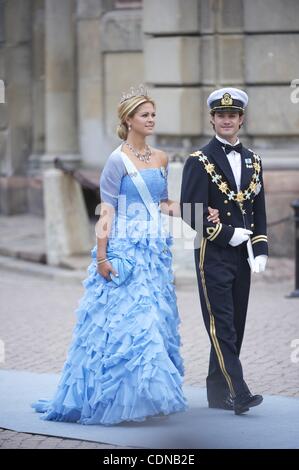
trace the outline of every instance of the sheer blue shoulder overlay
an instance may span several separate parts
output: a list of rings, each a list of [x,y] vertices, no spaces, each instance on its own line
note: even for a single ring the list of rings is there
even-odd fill
[[[100,189],[101,201],[107,203],[111,204],[113,207],[117,207],[118,198],[120,191],[121,183],[122,179],[126,174],[126,169],[121,157],[120,153],[113,152],[109,157],[107,161],[101,174],[100,181]]]

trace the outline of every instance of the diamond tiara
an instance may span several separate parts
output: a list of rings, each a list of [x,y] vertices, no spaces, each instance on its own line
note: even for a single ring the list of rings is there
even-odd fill
[[[148,95],[146,87],[142,84],[140,84],[137,88],[131,87],[130,86],[130,91],[127,93],[123,92],[120,100],[120,104],[129,99],[133,97],[141,96],[145,96],[147,97]]]

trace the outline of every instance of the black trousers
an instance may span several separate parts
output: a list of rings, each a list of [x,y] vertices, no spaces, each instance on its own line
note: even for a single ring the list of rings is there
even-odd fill
[[[207,378],[207,391],[208,401],[222,400],[230,393],[233,397],[249,390],[243,378],[242,366],[239,357],[244,333],[250,286],[250,269],[247,260],[247,252],[246,243],[236,247],[221,247],[203,238],[200,248],[195,250],[195,261],[202,312],[204,321],[211,343],[209,370]]]

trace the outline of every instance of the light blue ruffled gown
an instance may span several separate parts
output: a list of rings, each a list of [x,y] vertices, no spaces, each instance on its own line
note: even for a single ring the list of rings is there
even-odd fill
[[[152,238],[149,233],[150,217],[131,178],[127,173],[118,148],[110,156],[101,175],[101,200],[113,205],[116,210],[112,229],[108,243],[108,251],[120,256],[127,256],[134,259],[135,265],[132,273],[124,283],[118,286],[112,281],[108,281],[97,273],[96,258],[96,246],[91,250],[92,261],[88,268],[88,277],[83,282],[85,291],[77,310],[77,323],[55,396],[51,401],[41,400],[31,406],[43,414],[42,419],[49,420],[111,425],[125,421],[141,421],[150,416],[177,412],[186,410],[186,401],[182,389],[183,366],[180,354],[179,319],[172,273],[171,238],[163,226],[160,213],[159,234]],[[140,172],[157,206],[161,200],[167,199],[167,171],[163,167],[145,169]]]

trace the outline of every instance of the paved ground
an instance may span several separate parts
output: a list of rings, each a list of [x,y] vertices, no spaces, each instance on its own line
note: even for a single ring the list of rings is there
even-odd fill
[[[5,347],[5,357],[0,366],[5,369],[29,370],[39,372],[60,372],[71,336],[75,319],[74,311],[83,292],[83,288],[76,278],[62,282],[63,277],[47,278],[47,266],[44,267],[44,276],[31,275],[27,263],[23,262],[24,271],[17,272],[1,269],[0,261],[0,295],[1,299],[0,338]],[[294,350],[291,346],[291,342],[299,337],[299,299],[288,299],[284,297],[292,290],[293,285],[289,278],[292,274],[292,263],[287,260],[272,260],[269,269],[269,275],[257,277],[253,283],[246,334],[241,357],[247,382],[252,390],[256,393],[279,394],[293,396],[299,396],[298,382],[299,364],[291,361],[291,355]],[[185,361],[187,383],[204,386],[207,367],[209,345],[207,335],[203,327],[196,286],[191,276],[189,279],[179,279],[177,291],[178,301],[181,318],[182,353]],[[115,448],[110,446],[65,439],[25,434],[2,430],[0,434],[0,448]],[[284,274],[284,279],[278,280],[278,273]]]
[[[5,369],[28,370],[38,372],[60,372],[71,337],[75,319],[74,311],[84,290],[81,283],[86,274],[85,268],[89,262],[89,257],[73,257],[65,261],[64,266],[70,269],[53,268],[45,265],[45,248],[43,220],[37,217],[25,215],[21,216],[0,217],[0,292],[1,304],[0,317],[0,367]],[[297,339],[297,350],[299,346],[299,299],[288,299],[284,297],[294,289],[294,262],[287,259],[270,259],[266,273],[254,276],[246,331],[241,357],[246,380],[254,393],[280,394],[299,397],[298,379],[299,373],[299,354],[291,344]],[[204,386],[208,363],[209,345],[208,337],[203,325],[192,263],[192,252],[183,252],[179,241],[175,256],[177,294],[181,320],[182,352],[186,370],[185,383]],[[66,439],[20,433],[0,429],[0,448],[115,448],[119,447]],[[5,358],[1,357],[4,348]]]

